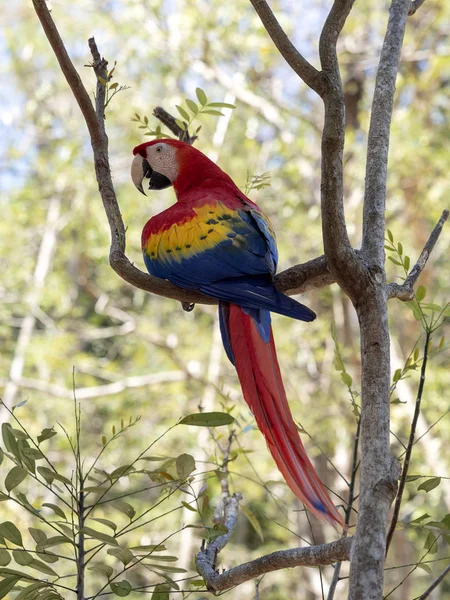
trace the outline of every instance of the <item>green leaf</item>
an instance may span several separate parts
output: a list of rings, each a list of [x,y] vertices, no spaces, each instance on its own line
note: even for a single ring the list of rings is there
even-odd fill
[[[44,506],[49,508],[57,515],[61,517],[65,520],[67,521],[66,515],[65,514],[63,510],[58,506],[52,503],[43,503],[42,505],[44,508]]]
[[[398,261],[399,260],[393,258],[392,256],[388,256],[388,260],[389,260],[396,265],[401,266],[402,266],[402,263]]]
[[[228,533],[228,529],[225,525],[217,523],[218,524],[215,524],[213,528],[209,527],[205,527],[208,538],[209,542],[213,541],[218,537],[227,533]]]
[[[183,418],[179,423],[179,424],[195,426],[212,427],[216,427],[221,426],[228,425],[234,422],[234,418],[230,415],[226,413],[220,412],[205,412],[201,413],[197,413],[191,414]]]
[[[136,513],[135,508],[134,510],[133,506],[126,502],[121,500],[115,500],[110,503],[110,504],[120,511],[125,514],[131,519],[133,518]]]
[[[197,98],[202,106],[204,106],[207,102],[207,97],[205,91],[198,87],[196,89],[196,94]]]
[[[428,564],[424,563],[419,563],[418,562],[417,567],[425,571],[426,573],[431,574],[432,574],[432,570]]]
[[[37,469],[38,473],[41,475],[48,485],[51,485],[54,479],[55,479],[54,475],[54,471],[53,471],[47,467],[38,466]]]
[[[12,426],[8,423],[2,423],[2,438],[5,446],[7,450],[13,454],[15,458],[17,458],[20,463],[22,462],[21,460],[18,446],[17,441],[12,432]]]
[[[441,521],[441,522],[445,528],[450,530],[450,514],[446,514],[444,518]]]
[[[19,576],[15,575],[11,575],[6,577],[0,582],[0,599],[5,598],[9,591],[11,591],[14,587],[19,579]]]
[[[408,475],[406,478],[406,482],[412,482],[422,477],[419,475]]]
[[[111,548],[107,550],[107,554],[114,556],[122,562],[125,566],[131,562],[134,558],[133,552],[126,548],[118,547],[116,548]]]
[[[428,513],[424,513],[424,514],[411,521],[411,523],[419,523],[424,520],[430,518],[430,516]]]
[[[36,543],[40,543],[45,541],[47,538],[47,536],[44,531],[43,531],[39,529],[30,527],[29,532],[33,538]]]
[[[242,510],[244,514],[259,537],[262,543],[263,541],[264,543],[264,534],[261,526],[256,516],[248,507],[242,506]]]
[[[123,465],[115,469],[110,475],[111,480],[118,479],[124,476],[128,476],[129,474],[135,470],[135,469],[132,465],[128,464],[127,465]]]
[[[92,565],[88,567],[88,570],[99,572],[103,574],[109,579],[112,575],[114,571],[113,568],[108,565],[101,563],[97,562],[99,563],[90,564]]]
[[[419,302],[423,300],[425,298],[426,294],[426,288],[422,285],[420,285],[417,290],[415,296],[416,300]]]
[[[179,113],[185,121],[189,122],[190,120],[190,119],[189,115],[185,109],[178,105],[176,105],[176,109],[177,109]],[[183,127],[184,129],[184,126]]]
[[[50,567],[45,563],[36,559],[33,559],[32,562],[27,565],[30,568],[35,569],[47,575],[54,576],[58,576],[58,574]]]
[[[4,457],[5,456],[3,451],[0,447],[0,466],[3,463]]]
[[[427,536],[424,544],[424,548],[429,551],[430,554],[435,554],[437,551],[437,543],[436,536],[430,531]]]
[[[190,474],[190,473],[194,471],[196,467],[195,460],[191,455],[185,453],[180,455],[176,459],[176,471],[179,479],[183,480],[187,478]]]
[[[5,489],[9,492],[19,485],[23,480],[27,477],[28,473],[27,469],[19,466],[15,466],[10,470],[5,479]]]
[[[409,256],[405,256],[404,259],[404,267],[406,271],[409,271],[410,265],[410,258]]]
[[[50,552],[37,552],[36,556],[45,562],[51,564],[55,563],[59,560],[58,556]]]
[[[23,546],[22,536],[18,528],[10,521],[7,521],[0,524],[0,536],[1,536],[10,541],[16,545]]]
[[[14,559],[16,563],[22,566],[26,566],[30,564],[33,560],[33,556],[29,553],[24,550],[15,549],[12,553]]]
[[[55,436],[58,433],[52,428],[44,428],[41,432],[41,433],[37,438],[38,444]]]
[[[202,114],[207,114],[219,116],[224,116],[223,113],[217,110],[203,109],[202,110]]]
[[[393,376],[393,381],[394,383],[398,382],[401,378],[402,374],[402,369],[396,369]]]
[[[194,115],[198,113],[198,107],[196,103],[192,100],[188,99],[185,100],[187,107],[192,111]]]
[[[352,384],[352,377],[346,372],[342,372],[341,374],[341,378],[345,385],[349,388],[351,388]]]
[[[43,590],[44,588],[48,587],[46,582],[40,582],[33,583],[23,588],[21,592],[15,598],[15,600],[49,600],[58,598],[58,599],[62,598],[58,595],[52,595],[57,593],[53,591],[50,592],[51,596],[44,592],[45,595],[39,594],[39,590]],[[32,592],[37,592],[37,594],[32,594]]]
[[[176,562],[178,559],[178,557],[169,555],[164,555],[160,556],[156,554],[153,557],[152,555],[152,560],[162,561],[167,562]]]
[[[90,527],[84,527],[79,530],[79,533],[82,533],[90,537],[115,546],[119,545],[116,539],[102,532],[100,532]]]
[[[118,87],[119,83],[118,85],[118,82],[115,82],[108,87],[110,88],[108,89],[113,90]]]
[[[188,504],[187,502],[183,501],[180,503],[187,509],[193,512],[198,512],[196,508],[195,507]]]
[[[167,549],[165,545],[160,544],[160,545],[151,544],[149,545],[140,545],[132,547],[129,549],[136,553],[142,553],[149,554],[149,553],[165,551]]]
[[[11,556],[8,550],[1,548],[0,549],[0,566],[3,567],[8,565],[11,561]]]
[[[417,490],[423,490],[428,493],[429,492],[439,486],[441,482],[441,477],[431,477],[418,486]]]
[[[164,583],[165,584],[160,584],[156,585],[152,594],[151,599],[152,600],[169,600],[170,585],[169,587],[169,585]]]
[[[45,457],[42,452],[38,449],[34,448],[24,448],[22,452],[23,452],[23,455],[33,460],[42,460],[40,459],[46,458]]]
[[[208,107],[217,107],[235,109],[236,107],[236,106],[232,104],[223,102],[210,102],[212,103],[208,103]]]
[[[184,122],[179,119],[175,119],[177,126],[184,131],[188,130],[187,129],[187,125]]]
[[[99,518],[91,518],[93,519],[90,519],[98,522],[110,528],[115,532],[117,529],[117,525],[113,522],[107,519]]]
[[[125,597],[129,595],[132,589],[131,585],[128,581],[124,580],[121,580],[123,581],[111,583],[110,585],[112,592],[116,595],[120,597]]]
[[[102,445],[105,446],[107,443],[107,439],[105,435],[102,435],[101,438]],[[145,128],[145,126],[141,126],[138,128]]]
[[[73,546],[74,544],[73,540],[66,536],[62,535],[57,535],[46,539],[38,543],[35,550],[41,551],[47,548],[67,543]]]
[[[403,247],[401,243],[399,241],[397,247],[398,253],[401,257],[403,253]]]
[[[393,243],[394,240],[392,232],[388,229],[386,231],[388,238],[391,243]]]

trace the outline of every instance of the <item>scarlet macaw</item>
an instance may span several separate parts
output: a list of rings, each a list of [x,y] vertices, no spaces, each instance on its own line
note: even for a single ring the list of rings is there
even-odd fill
[[[343,525],[343,519],[333,504],[307,456],[291,414],[284,389],[272,334],[270,311],[311,322],[317,316],[308,308],[277,290],[273,283],[278,257],[274,231],[266,215],[243,194],[228,175],[196,148],[177,140],[161,139],[139,145],[133,150],[132,179],[138,190],[144,194],[143,181],[149,180],[149,190],[161,190],[173,184],[177,199],[176,203],[147,222],[142,233],[142,246],[145,264],[151,275],[168,280],[185,289],[197,290],[218,300],[221,332],[225,351],[237,370],[244,397],[253,413],[274,459],[290,488],[313,514],[328,521],[336,528]]]

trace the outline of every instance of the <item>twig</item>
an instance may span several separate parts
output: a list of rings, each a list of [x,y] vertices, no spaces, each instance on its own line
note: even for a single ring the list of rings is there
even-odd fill
[[[216,572],[209,562],[200,552],[197,558],[197,569],[206,582],[208,587],[212,591],[219,591],[228,589],[250,580],[263,574],[277,570],[299,566],[311,566],[328,565],[338,561],[349,560],[351,547],[353,538],[347,537],[328,544],[278,551],[264,556],[221,573]]]
[[[424,600],[429,597],[431,593],[444,579],[450,572],[450,563],[444,570],[433,582],[422,595],[416,598],[415,600]]]
[[[358,453],[360,433],[361,424],[361,420],[359,417],[353,446],[352,471],[349,489],[349,497],[347,507],[345,511],[345,524],[348,528],[352,511],[353,503],[355,499],[354,492],[355,491],[356,477],[359,465],[358,460]],[[339,562],[335,564],[333,576],[328,593],[327,600],[333,600],[337,584],[339,580],[342,562]]]
[[[421,7],[425,0],[415,0],[411,2],[408,13],[408,16],[410,16],[414,15],[417,10]]]
[[[308,62],[292,43],[280,25],[269,6],[265,0],[250,0],[262,23],[280,53],[289,65],[306,84],[320,96],[324,95],[325,89],[324,81],[321,74],[312,64]]]
[[[409,0],[393,0],[390,9],[387,29],[382,48],[376,80],[370,120],[366,168],[365,192],[363,212],[363,228],[362,251],[368,263],[376,267],[382,271],[384,262],[385,214],[387,169],[390,135],[390,127],[392,115],[396,80],[400,62],[400,58],[409,5]]]
[[[421,402],[425,383],[425,378],[428,359],[428,349],[431,336],[431,331],[427,329],[424,348],[424,355],[421,368],[420,380],[413,418],[408,442],[398,491],[395,501],[393,515],[392,519],[386,540],[386,555],[387,555],[396,527],[398,521],[401,504],[406,482],[414,441],[417,424],[419,418]]]
[[[449,210],[444,210],[438,222],[434,228],[427,241],[415,265],[408,275],[404,283],[400,285],[395,283],[388,284],[387,289],[388,298],[396,298],[402,301],[411,301],[414,297],[414,286],[418,278],[423,270],[434,247],[442,231],[443,227],[449,216]]]

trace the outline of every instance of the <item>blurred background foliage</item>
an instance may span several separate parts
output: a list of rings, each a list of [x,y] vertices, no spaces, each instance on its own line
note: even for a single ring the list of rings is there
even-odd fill
[[[110,457],[112,468],[129,460],[182,416],[203,409],[232,410],[235,420],[229,481],[231,491],[240,491],[264,534],[264,542],[245,516],[221,558],[226,568],[273,550],[303,544],[300,537],[317,542],[332,540],[334,533],[311,518],[312,528],[272,462],[241,394],[236,375],[221,349],[214,308],[198,305],[192,313],[184,313],[178,303],[134,289],[120,280],[108,265],[108,228],[95,181],[86,127],[29,2],[23,1],[2,6],[0,152],[1,181],[0,260],[0,381],[2,397],[9,405],[28,400],[16,413],[34,434],[59,422],[71,428],[73,379],[83,411],[84,453],[88,461],[98,450],[103,434],[129,415],[142,417]],[[132,147],[145,140],[133,119],[135,112],[149,117],[157,104],[172,112],[200,86],[212,101],[234,103],[238,108],[222,117],[203,115],[197,147],[216,159],[242,188],[249,176],[270,172],[272,185],[250,195],[270,216],[278,236],[281,269],[322,254],[320,215],[320,165],[321,103],[284,64],[248,2],[209,0],[79,0],[73,3],[51,2],[52,14],[88,90],[95,86],[86,39],[94,34],[102,54],[117,65],[114,80],[131,88],[117,95],[108,107],[107,122],[113,175],[127,231],[127,254],[141,269],[140,232],[147,219],[173,202],[172,189],[143,198],[132,186],[129,175]],[[392,128],[387,216],[388,226],[413,263],[450,197],[448,140],[450,67],[448,27],[450,4],[428,2],[408,21]],[[324,481],[346,499],[348,488],[318,450],[318,446],[348,480],[356,421],[346,389],[335,366],[335,349],[329,326],[334,322],[345,366],[357,385],[359,370],[357,321],[350,303],[336,286],[308,293],[301,299],[318,313],[318,320],[308,325],[273,316],[280,362],[294,415],[314,440],[306,443]],[[338,44],[347,108],[346,179],[346,211],[351,239],[357,247],[360,241],[365,152],[371,96],[389,3],[370,1],[356,4]],[[407,522],[427,512],[436,522],[449,512],[448,447],[450,428],[448,417],[448,344],[432,358],[418,435],[433,427],[416,446],[411,474],[442,476],[441,485],[428,493],[416,490],[421,479],[409,483],[400,519]],[[228,430],[215,430],[216,440],[205,430],[176,428],[153,448],[159,456],[175,457],[184,451],[196,457],[198,471],[213,469],[222,463]],[[317,37],[330,2],[282,0],[272,3],[283,26],[317,67]],[[259,585],[260,598],[310,600],[322,597],[321,577],[326,588],[333,571],[301,568],[267,575]],[[403,579],[411,568],[392,568],[415,563],[423,556],[427,529],[405,524],[396,535],[387,566],[386,593]],[[403,366],[422,330],[408,306],[391,300],[392,371]],[[421,279],[429,300],[444,305],[449,299],[449,232],[446,228]],[[398,385],[399,404],[392,405],[393,448],[400,453],[407,437],[418,381],[417,371]],[[417,596],[442,569],[449,550],[442,535],[426,569],[417,569],[392,596],[401,600]],[[201,542],[193,528],[170,540],[170,550],[193,575],[193,558]],[[185,509],[139,533],[148,544],[196,517]],[[63,470],[67,445],[62,434],[50,440],[52,458]],[[211,505],[221,501],[218,478],[207,476]],[[252,581],[226,597],[255,598]],[[8,505],[1,509],[12,521],[29,518]],[[443,584],[432,598],[450,598],[450,583]],[[398,280],[402,269],[388,263],[389,280]],[[346,597],[346,579],[339,583],[336,599]],[[37,507],[44,499],[31,489],[29,495]]]

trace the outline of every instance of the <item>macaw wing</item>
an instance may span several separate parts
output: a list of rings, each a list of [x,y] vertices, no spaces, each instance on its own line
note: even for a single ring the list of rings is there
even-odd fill
[[[270,224],[266,218],[255,210],[249,210],[244,205],[242,209],[231,209],[220,202],[214,202],[198,208],[193,208],[187,218],[149,236],[143,250],[145,263],[150,273],[156,276],[167,279],[184,288],[199,289],[205,285],[211,286],[216,282],[244,277],[274,274],[276,266],[276,245],[270,231]]]

